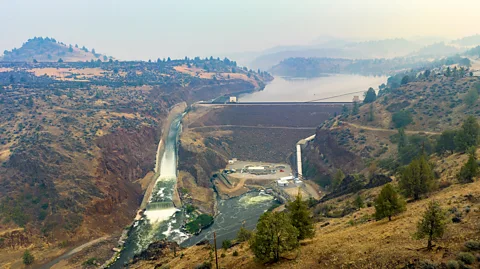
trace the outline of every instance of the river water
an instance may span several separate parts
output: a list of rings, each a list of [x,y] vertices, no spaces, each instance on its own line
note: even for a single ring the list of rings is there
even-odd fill
[[[238,102],[303,102],[326,98],[334,96],[343,95],[338,97],[321,100],[327,102],[351,102],[356,95],[363,99],[363,92],[367,91],[370,86],[377,90],[379,85],[387,82],[387,76],[367,76],[355,75],[335,74],[314,78],[299,78],[277,77],[271,82],[267,84],[264,90],[240,96]]]
[[[180,229],[188,218],[184,210],[175,208],[172,201],[173,192],[177,178],[177,144],[179,135],[181,131],[181,114],[171,123],[165,143],[165,147],[160,166],[160,173],[145,212],[146,218],[136,222],[130,232],[120,256],[110,268],[122,268],[135,255],[146,249],[151,242],[165,238],[179,243],[184,247],[193,245],[206,239],[213,242],[213,231],[217,231],[217,243],[220,247],[222,240],[234,239],[242,223],[248,228],[253,229],[260,215],[273,205],[273,197],[255,192],[250,193],[228,200],[218,202],[218,213],[214,220],[214,224],[197,235],[193,236],[188,235]]]

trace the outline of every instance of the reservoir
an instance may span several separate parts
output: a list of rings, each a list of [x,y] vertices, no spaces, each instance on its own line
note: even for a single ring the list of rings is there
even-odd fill
[[[358,96],[363,100],[363,92],[366,92],[370,86],[377,91],[379,85],[387,82],[387,76],[367,76],[339,74],[326,74],[325,76],[313,78],[302,78],[276,77],[273,81],[266,85],[265,89],[261,91],[243,95],[239,97],[239,102],[305,102],[334,96],[343,95],[338,97],[320,100],[326,102],[351,102],[354,96]]]

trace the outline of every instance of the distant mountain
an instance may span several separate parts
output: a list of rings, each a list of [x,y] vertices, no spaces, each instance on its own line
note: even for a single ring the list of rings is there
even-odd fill
[[[279,63],[283,60],[289,58],[302,57],[306,58],[313,57],[342,58],[355,59],[378,58],[393,58],[407,55],[421,48],[422,46],[416,43],[403,39],[384,39],[386,40],[381,40],[361,42],[353,42],[347,43],[346,41],[338,40],[330,40],[322,44],[310,46],[296,47],[287,50],[279,51],[272,53],[264,53],[253,60],[250,65],[253,68],[259,68],[263,70],[267,70]]]
[[[10,51],[6,50],[0,60],[6,62],[30,62],[34,61],[43,62],[55,62],[59,61],[70,62],[98,60],[106,61],[112,58],[105,55],[97,53],[94,49],[90,50],[83,46],[81,48],[76,45],[74,46],[65,44],[61,42],[58,42],[53,38],[36,37],[29,40],[18,49],[15,48]]]
[[[480,35],[479,34],[471,36],[470,36],[451,41],[452,44],[465,47],[474,47],[480,45]]]
[[[462,52],[462,49],[459,48],[454,46],[448,45],[447,45],[443,42],[439,42],[441,43],[437,43],[427,46],[426,46],[417,51],[413,53],[412,52],[412,56],[430,56],[434,57],[443,56],[447,56]]]

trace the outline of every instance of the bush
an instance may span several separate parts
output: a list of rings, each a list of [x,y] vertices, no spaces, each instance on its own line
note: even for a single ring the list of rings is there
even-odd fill
[[[237,251],[236,250],[233,252],[233,256],[236,257],[239,255]]]
[[[480,250],[480,243],[479,241],[470,240],[466,242],[465,243],[464,245],[467,249],[472,250]]]
[[[447,268],[450,269],[457,269],[459,268],[459,264],[458,262],[454,260],[451,260],[447,262]]]
[[[466,264],[473,264],[475,260],[475,258],[472,253],[466,252],[461,252],[457,255],[457,259],[465,263]]]
[[[402,128],[412,123],[413,119],[410,112],[408,111],[402,110],[397,112],[392,115],[392,121],[394,124],[395,128]]]
[[[24,254],[23,255],[23,262],[25,265],[29,265],[33,263],[34,261],[34,256],[28,251],[30,250],[25,250]]]
[[[226,257],[226,255],[227,254],[223,253],[221,255],[222,258]]]
[[[232,244],[230,240],[224,240],[222,243],[222,247],[225,251],[226,250],[231,247]]]

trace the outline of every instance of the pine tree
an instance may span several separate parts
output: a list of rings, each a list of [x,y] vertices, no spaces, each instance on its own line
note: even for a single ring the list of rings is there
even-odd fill
[[[416,200],[418,200],[422,194],[426,194],[433,188],[434,184],[434,177],[433,172],[430,165],[427,161],[424,153],[418,159],[414,159],[408,166],[404,168],[400,176],[399,185],[403,190],[408,197],[412,197]]]
[[[341,184],[341,183],[345,177],[345,175],[342,171],[341,169],[337,169],[337,170],[334,176],[332,184],[333,189],[334,189]]]
[[[368,117],[368,121],[374,121],[374,113],[373,104],[370,104]]]
[[[365,93],[363,102],[366,103],[371,103],[375,101],[377,96],[376,97],[376,93],[374,89],[370,87]]]
[[[302,240],[307,238],[311,238],[315,235],[315,230],[311,216],[306,202],[302,200],[302,196],[299,190],[295,200],[287,204],[286,208],[289,210],[289,216],[291,220],[292,225],[297,229],[299,233],[298,236],[298,240]]]
[[[455,137],[457,133],[455,130],[447,130],[441,133],[441,135],[437,141],[436,147],[436,151],[438,154],[442,154],[448,151],[449,151],[452,155],[455,149]]]
[[[416,239],[422,239],[426,237],[428,241],[427,249],[432,250],[432,241],[438,239],[442,237],[446,229],[447,220],[447,216],[440,206],[437,201],[431,201],[429,204],[427,209],[422,218],[417,225],[417,231],[415,235]]]
[[[265,212],[260,218],[256,227],[256,232],[252,237],[250,241],[250,247],[255,256],[259,261],[266,262],[277,261],[280,259],[280,255],[285,251],[293,250],[299,246],[298,235],[298,230],[292,225],[289,217],[284,212]]]
[[[357,195],[354,202],[355,206],[359,209],[364,207],[365,205],[364,206],[364,201],[362,197],[360,196],[362,195]]]
[[[357,115],[359,112],[359,106],[358,102],[354,102],[352,110],[352,114],[351,112],[352,115]]]
[[[242,224],[242,226],[237,234],[237,241],[242,242],[248,241],[251,237],[252,236],[252,232],[248,230]]]
[[[465,119],[461,129],[457,133],[455,137],[455,145],[457,149],[461,151],[465,151],[471,147],[476,147],[479,143],[480,131],[480,127],[475,117],[474,116],[470,116]]]
[[[377,220],[384,219],[382,218],[388,217],[389,221],[391,221],[392,216],[396,215],[406,210],[406,203],[404,200],[397,192],[391,184],[386,184],[382,189],[380,194],[375,200],[374,204],[376,212],[375,211],[375,216]]]
[[[458,180],[462,183],[469,183],[473,182],[475,177],[478,176],[479,172],[478,165],[476,159],[475,152],[475,148],[472,148],[470,151],[468,160],[462,168],[457,176]]]

